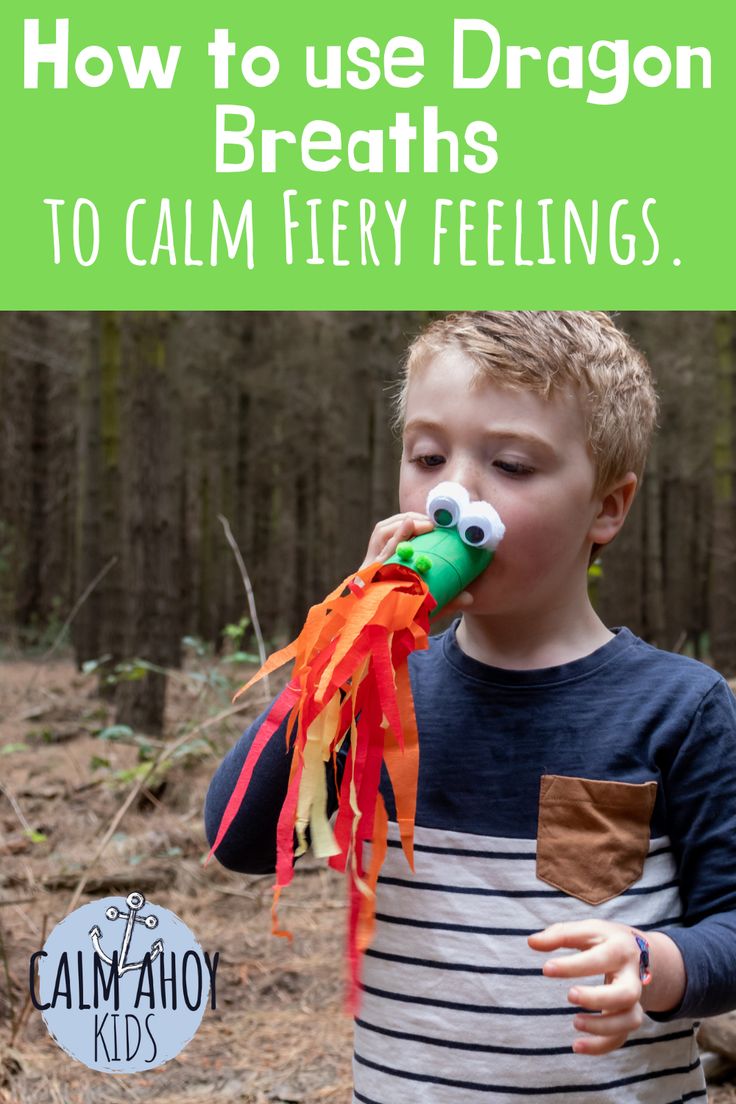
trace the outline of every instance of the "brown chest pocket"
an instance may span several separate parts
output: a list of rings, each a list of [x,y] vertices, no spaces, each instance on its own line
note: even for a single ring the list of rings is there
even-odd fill
[[[620,894],[641,877],[650,839],[650,822],[658,785],[654,780],[637,784],[544,774],[541,778],[537,840],[536,874],[538,878],[570,895],[592,905],[600,904]]]

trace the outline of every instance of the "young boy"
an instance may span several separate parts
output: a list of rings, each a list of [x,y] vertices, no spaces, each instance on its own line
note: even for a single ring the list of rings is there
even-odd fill
[[[377,886],[375,936],[363,959],[363,997],[355,1025],[354,1100],[366,1104],[497,1104],[535,1097],[587,1104],[708,1100],[694,1032],[701,1018],[736,1007],[736,707],[727,683],[709,667],[646,645],[626,628],[607,629],[587,600],[587,570],[593,550],[610,542],[622,527],[643,469],[657,407],[647,365],[605,314],[576,312],[482,312],[453,315],[431,324],[411,346],[396,414],[403,431],[399,513],[375,526],[364,563],[387,558],[401,541],[433,527],[424,512],[428,490],[450,479],[495,506],[507,529],[490,567],[453,604],[463,615],[409,660],[420,742],[413,875],[402,854],[387,773],[380,784],[389,815],[389,847]],[[235,870],[261,874],[275,870],[275,830],[290,771],[280,729],[255,773],[247,799],[216,856]],[[205,813],[210,844],[263,714],[224,760],[211,784]],[[330,815],[337,806],[329,768]]]

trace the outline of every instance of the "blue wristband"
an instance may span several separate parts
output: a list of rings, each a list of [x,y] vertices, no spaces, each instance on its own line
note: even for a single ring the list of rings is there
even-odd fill
[[[652,976],[649,967],[649,944],[647,940],[632,930],[632,932],[640,949],[639,968],[639,974],[642,985],[650,984]]]

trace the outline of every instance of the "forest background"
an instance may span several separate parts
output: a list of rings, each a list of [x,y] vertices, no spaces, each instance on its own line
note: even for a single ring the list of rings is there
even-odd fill
[[[24,313],[0,315],[0,638],[7,648],[44,646],[90,586],[66,633],[79,665],[98,660],[101,682],[119,662],[137,657],[166,669],[181,666],[183,641],[197,639],[222,650],[225,630],[248,614],[242,579],[222,518],[227,519],[250,576],[263,632],[271,648],[295,635],[308,608],[361,561],[374,522],[397,511],[398,438],[389,430],[391,395],[406,345],[430,316],[416,313]],[[736,668],[736,313],[616,313],[616,321],[647,354],[661,395],[660,423],[640,492],[627,525],[591,575],[591,592],[604,622],[627,625],[649,642],[711,661],[729,676]],[[148,668],[117,684],[119,720],[157,729],[162,719],[165,676]],[[239,643],[255,647],[248,630]]]

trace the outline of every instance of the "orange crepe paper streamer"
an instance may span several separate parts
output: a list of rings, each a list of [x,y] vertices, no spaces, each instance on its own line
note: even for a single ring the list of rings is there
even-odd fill
[[[302,841],[296,855],[303,853],[305,824],[310,826],[312,850],[348,876],[349,909],[347,943],[348,978],[345,1007],[353,1016],[359,1011],[361,962],[375,929],[375,889],[387,850],[388,816],[379,785],[384,763],[393,791],[402,847],[410,869],[414,870],[413,841],[419,761],[418,736],[407,661],[410,653],[428,647],[429,614],[437,605],[420,574],[399,564],[386,565],[376,562],[349,576],[320,603],[311,608],[298,638],[272,655],[232,699],[236,699],[261,678],[294,659],[292,680],[270,708],[248,753],[205,862],[215,853],[244,801],[259,756],[286,717],[286,748],[294,746],[286,797],[279,814],[276,844],[276,882],[273,888],[272,934],[292,940],[292,933],[280,927],[277,910],[282,889],[291,882],[294,871],[294,833]],[[337,784],[337,752],[350,732],[350,743],[338,796],[338,810],[333,830],[327,822],[325,764],[331,760],[333,776]],[[371,843],[369,871],[363,868],[363,843]]]

